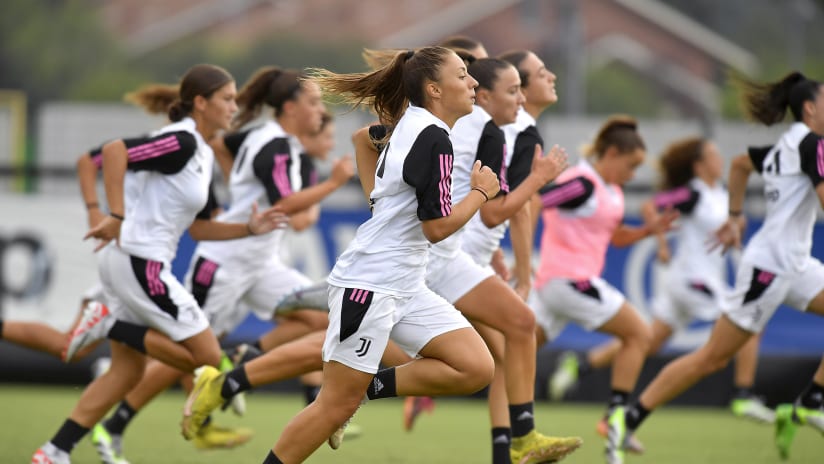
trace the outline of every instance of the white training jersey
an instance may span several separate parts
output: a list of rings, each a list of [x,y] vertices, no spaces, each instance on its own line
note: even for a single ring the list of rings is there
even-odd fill
[[[725,187],[718,182],[712,187],[699,178],[693,178],[684,186],[657,193],[653,200],[658,209],[674,208],[681,212],[675,230],[676,245],[675,252],[669,265],[671,270],[692,281],[704,282],[711,280],[721,288],[725,278],[725,261],[720,248],[709,252],[707,244],[717,229],[722,226],[727,219],[728,193]]]
[[[254,203],[258,206],[258,211],[262,211],[302,188],[301,159],[302,146],[297,138],[285,132],[276,121],[271,120],[258,127],[226,136],[223,142],[234,158],[229,184],[230,207],[218,216],[216,220],[231,223],[248,223]],[[276,229],[268,233],[232,240],[200,242],[196,251],[199,255],[221,264],[233,263],[253,269],[272,259],[279,259],[280,245],[285,233],[285,229]]]
[[[741,259],[759,268],[778,274],[803,272],[809,260],[812,244],[812,232],[820,202],[814,189],[824,178],[824,139],[801,122],[796,122],[783,134],[773,147],[750,148],[749,154],[755,169],[760,172],[765,182],[764,189],[766,204],[766,212],[763,224],[746,246]]]
[[[470,180],[472,167],[477,157],[478,146],[485,125],[491,121],[491,116],[479,106],[474,105],[472,113],[458,119],[453,128],[450,136],[454,152],[454,169],[452,179],[452,196],[453,204],[457,204],[467,196],[470,190]],[[431,253],[447,258],[454,258],[461,248],[461,238],[464,228],[432,246]]]
[[[180,121],[166,126],[147,137],[124,139],[128,154],[128,170],[134,172],[124,178],[124,193],[129,195],[120,234],[120,248],[128,254],[150,260],[170,263],[176,253],[177,245],[182,234],[192,223],[195,218],[202,215],[207,202],[214,161],[214,156],[211,148],[196,129],[194,120],[188,117]]]
[[[362,289],[399,296],[412,296],[424,287],[425,268],[430,243],[423,234],[421,222],[447,216],[451,213],[452,193],[453,150],[449,137],[449,128],[445,123],[423,108],[410,105],[394,129],[388,142],[379,156],[371,199],[373,204],[373,215],[357,231],[354,239],[338,259],[328,278],[329,283],[338,287]]]

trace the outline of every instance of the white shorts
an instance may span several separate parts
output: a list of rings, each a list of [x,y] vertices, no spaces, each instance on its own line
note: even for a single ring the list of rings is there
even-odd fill
[[[275,307],[282,298],[296,290],[310,286],[312,282],[308,277],[276,260],[272,260],[260,268],[250,269],[223,266],[202,256],[194,255],[185,279],[186,285],[202,308],[211,326],[218,337],[232,332],[252,312],[262,320],[271,320]]]
[[[194,298],[172,274],[170,263],[148,260],[127,254],[115,245],[109,245],[100,252],[99,261],[99,271],[104,293],[105,303],[118,319],[153,328],[176,341],[182,341],[200,333],[209,328],[207,320]]]
[[[724,312],[738,327],[753,333],[760,333],[779,306],[784,304],[805,312],[810,301],[824,289],[824,265],[817,259],[809,257],[804,272],[779,275],[754,266],[743,260],[737,272],[735,286],[725,302]]]
[[[661,290],[653,299],[650,310],[654,318],[663,322],[675,331],[685,328],[694,320],[712,321],[718,318],[724,303],[724,299],[730,290],[724,283],[714,279],[698,279],[685,276],[672,269],[667,276]]]
[[[557,337],[568,322],[574,322],[590,331],[596,330],[616,315],[625,301],[624,295],[600,277],[594,277],[586,280],[575,280],[560,278],[552,279],[539,289],[530,293],[536,296],[529,298],[529,303],[536,315],[536,322],[544,331],[546,338],[550,341]]]
[[[453,260],[429,253],[425,279],[427,287],[453,304],[483,281],[494,275],[494,271],[488,266],[482,266],[478,264],[465,252],[461,250]]]
[[[329,323],[323,348],[323,362],[337,361],[351,368],[368,373],[376,373],[388,342],[390,338],[409,354],[415,356],[434,338],[447,332],[470,327],[469,322],[445,299],[426,289],[411,297],[401,297],[377,293],[361,289],[345,288],[329,285]]]

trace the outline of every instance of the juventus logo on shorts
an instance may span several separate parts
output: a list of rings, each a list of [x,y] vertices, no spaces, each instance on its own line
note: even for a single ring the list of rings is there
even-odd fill
[[[371,304],[374,293],[363,289],[347,288],[344,292],[341,308],[341,316],[339,337],[339,341],[342,342],[350,336],[355,334],[358,330]],[[364,350],[364,354],[366,354],[367,346]],[[363,349],[363,344],[358,350]]]
[[[359,338],[360,344],[358,348],[355,352],[358,357],[362,357],[366,355],[368,351],[371,346],[371,340],[363,337]]]

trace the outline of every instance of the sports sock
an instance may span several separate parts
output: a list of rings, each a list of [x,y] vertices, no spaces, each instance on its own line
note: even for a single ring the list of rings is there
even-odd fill
[[[320,390],[320,386],[312,385],[303,385],[303,389],[306,405],[310,404],[315,401]]]
[[[395,367],[390,367],[392,368],[383,369],[377,372],[373,378],[367,390],[367,395],[370,400],[393,397],[397,397],[396,386]]]
[[[267,456],[263,462],[263,464],[283,464],[283,462],[275,455],[273,451],[270,450],[270,451]]]
[[[245,372],[245,367],[242,365],[226,373],[224,381],[221,388],[221,396],[225,399],[229,399],[241,392],[250,390],[252,387]]]
[[[632,431],[636,430],[648,416],[652,411],[646,408],[638,401],[628,408],[625,414],[625,419],[627,428]]]
[[[116,320],[107,337],[112,340],[121,342],[141,353],[146,353],[145,343],[144,342],[148,327],[142,326],[119,320]]]
[[[745,387],[735,386],[734,399],[747,399],[753,397],[754,393],[752,387]]]
[[[610,410],[617,406],[625,406],[628,402],[629,392],[624,391],[612,388],[610,398],[608,406],[608,410]]]
[[[521,404],[510,404],[509,409],[512,437],[515,438],[519,438],[524,436],[531,432],[534,428],[534,415],[533,411],[534,403],[532,402]]]
[[[61,450],[70,453],[77,443],[88,433],[89,429],[81,426],[71,419],[67,419],[60,428],[55,436],[51,439],[51,443]]]
[[[800,397],[800,402],[803,407],[811,409],[816,409],[821,408],[824,403],[824,386],[816,384],[813,380],[807,387]]]
[[[493,464],[511,464],[510,448],[511,438],[511,429],[507,427],[495,427],[491,429],[492,443],[492,448]]]
[[[103,425],[110,434],[118,435],[122,435],[126,427],[134,417],[137,411],[136,411],[128,404],[126,400],[123,400],[118,406],[114,413],[107,419],[103,423]]]

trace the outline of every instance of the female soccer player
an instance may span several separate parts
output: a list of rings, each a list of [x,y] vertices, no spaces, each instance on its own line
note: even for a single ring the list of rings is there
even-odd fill
[[[724,367],[737,352],[756,334],[761,332],[779,305],[783,304],[824,316],[824,265],[811,255],[812,232],[817,210],[824,202],[824,129],[824,94],[821,83],[807,78],[797,71],[777,82],[763,84],[741,80],[745,110],[750,117],[768,126],[782,121],[789,107],[794,122],[772,147],[753,148],[733,160],[729,176],[729,218],[716,232],[718,243],[724,250],[740,244],[741,234],[739,218],[742,214],[747,181],[753,170],[761,173],[765,183],[766,215],[762,226],[751,239],[743,252],[733,291],[725,303],[724,312],[715,325],[708,341],[704,346],[669,363],[644,390],[637,402],[628,408],[624,417],[617,417],[609,424],[615,431],[616,445],[620,444],[624,435],[637,429],[652,410],[674,398],[706,376]],[[820,368],[811,384],[799,399],[796,410],[798,419],[824,431],[824,378]],[[777,445],[782,455],[787,455],[789,445],[787,421],[777,419]],[[819,418],[819,422],[801,419],[808,412]]]
[[[667,265],[666,277],[659,294],[654,296],[651,309],[653,315],[651,353],[657,353],[674,332],[685,328],[693,320],[714,320],[719,317],[724,298],[730,290],[726,282],[726,263],[720,251],[706,251],[706,242],[727,219],[728,192],[721,182],[723,171],[723,161],[715,144],[701,137],[692,137],[674,142],[662,153],[659,162],[662,179],[662,190],[643,209],[660,209],[675,208],[680,212],[679,226],[676,231],[676,251],[672,259],[668,242],[663,235],[658,237],[658,258]],[[737,355],[734,380],[736,393],[731,405],[733,412],[737,415],[769,423],[773,422],[774,414],[753,392],[758,355],[759,337],[753,337]],[[617,339],[591,350],[584,356],[566,353],[560,358],[559,365],[550,382],[550,392],[552,399],[560,399],[575,383],[579,377],[594,369],[608,367],[621,347]],[[606,423],[598,426],[606,433]]]
[[[152,86],[143,89],[134,96],[152,112],[167,110],[172,123],[153,136],[115,141],[105,145],[103,151],[104,182],[111,213],[86,235],[101,240],[100,272],[105,294],[111,310],[100,304],[87,308],[72,338],[80,341],[69,345],[70,351],[77,352],[87,340],[103,338],[98,333],[114,332],[110,338],[124,342],[112,344],[112,363],[110,369],[87,387],[71,414],[54,436],[35,453],[32,462],[68,464],[70,451],[99,419],[140,380],[146,363],[144,340],[149,325],[175,341],[181,365],[218,364],[221,355],[218,343],[196,301],[170,273],[170,262],[183,229],[190,226],[193,236],[202,239],[230,239],[268,232],[281,224],[285,217],[275,208],[259,214],[255,210],[245,223],[222,223],[196,219],[205,210],[214,157],[206,141],[219,130],[228,128],[235,110],[235,83],[227,71],[213,65],[198,65],[187,71],[178,87]]]
[[[627,246],[654,233],[666,231],[678,213],[667,212],[641,227],[632,227],[621,224],[624,212],[623,185],[631,179],[635,170],[645,159],[645,146],[634,119],[629,117],[612,117],[602,127],[586,153],[591,160],[584,159],[561,175],[555,184],[542,193],[544,230],[541,242],[541,259],[535,281],[536,298],[532,304],[539,326],[538,345],[555,338],[570,319],[589,330],[597,330],[614,335],[622,341],[621,350],[615,357],[611,384],[612,390],[607,415],[622,414],[629,395],[634,387],[650,344],[651,334],[649,326],[621,293],[600,277],[608,245]],[[608,456],[617,450],[607,449]]]

